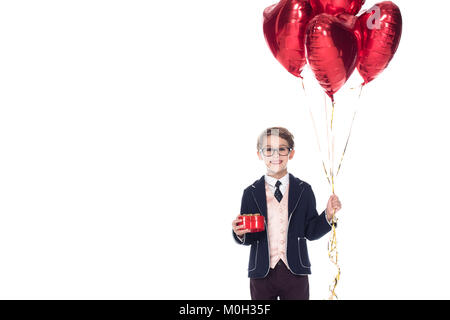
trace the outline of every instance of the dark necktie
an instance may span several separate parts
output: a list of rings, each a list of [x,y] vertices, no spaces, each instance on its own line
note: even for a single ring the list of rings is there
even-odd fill
[[[278,180],[275,185],[276,187],[276,189],[274,194],[275,198],[279,201],[277,202],[281,202],[283,196],[281,192],[279,186],[280,188],[281,182]]]

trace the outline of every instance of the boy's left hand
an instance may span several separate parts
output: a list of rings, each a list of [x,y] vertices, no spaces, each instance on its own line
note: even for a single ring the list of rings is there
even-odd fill
[[[328,222],[329,220],[330,222],[333,216],[333,212],[337,213],[341,208],[341,203],[338,197],[334,194],[332,195],[331,195],[328,201],[327,206],[326,213]]]

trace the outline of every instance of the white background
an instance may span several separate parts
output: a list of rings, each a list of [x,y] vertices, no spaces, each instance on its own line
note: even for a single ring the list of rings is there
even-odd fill
[[[273,1],[92,1],[2,1],[0,7],[0,299],[250,299],[247,273],[249,247],[238,246],[231,237],[231,220],[239,213],[242,190],[266,172],[256,155],[256,137],[265,127],[284,126],[294,133],[297,152],[287,169],[313,186],[319,212],[323,210],[331,191],[324,177],[307,107],[323,107],[323,95],[314,89],[315,81],[307,69],[304,80],[312,98],[306,99],[298,79],[285,71],[268,50],[262,32],[262,11]],[[344,208],[339,212],[338,245],[342,275],[337,291],[340,299],[449,299],[448,255],[449,207],[449,150],[448,53],[444,45],[448,37],[447,1],[395,0],[402,10],[404,25],[400,47],[388,69],[364,89],[349,148],[335,188]],[[326,299],[334,271],[327,257],[327,236],[308,245],[313,269],[310,277],[311,299]],[[355,92],[346,85],[337,96],[336,115],[347,106],[340,102]],[[350,82],[358,83],[357,72]],[[376,3],[368,0],[365,9]]]

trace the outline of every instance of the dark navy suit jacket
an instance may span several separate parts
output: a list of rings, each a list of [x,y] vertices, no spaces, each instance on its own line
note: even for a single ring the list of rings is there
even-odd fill
[[[292,273],[300,275],[311,274],[311,264],[309,258],[306,240],[315,240],[320,238],[331,230],[331,225],[327,222],[325,210],[319,215],[316,209],[316,202],[315,197],[310,185],[289,173],[288,217],[287,248],[286,254],[289,267]],[[267,206],[265,188],[265,179],[263,175],[262,177],[244,190],[241,206],[240,214],[259,213],[265,217],[265,230],[261,232],[245,234],[243,241],[239,240],[233,230],[233,237],[238,244],[247,245],[251,245],[248,267],[248,278],[262,278],[266,277],[270,269],[269,258],[269,244],[267,230]]]

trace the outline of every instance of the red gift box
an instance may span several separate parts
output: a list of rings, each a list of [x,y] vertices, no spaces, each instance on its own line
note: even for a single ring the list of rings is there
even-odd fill
[[[260,232],[264,230],[265,229],[264,220],[264,216],[262,216],[258,213],[259,214],[244,214],[240,216],[240,221],[242,222],[237,224],[239,225],[243,225],[245,229],[249,229],[251,233],[256,232]]]

